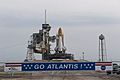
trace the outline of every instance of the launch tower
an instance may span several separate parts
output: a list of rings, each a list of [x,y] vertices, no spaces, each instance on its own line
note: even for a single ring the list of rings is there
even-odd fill
[[[31,40],[28,41],[27,53],[25,61],[32,61],[36,59],[34,55],[35,53],[42,54],[42,60],[46,60],[59,59],[68,59],[72,60],[74,58],[73,55],[74,54],[70,54],[66,53],[66,49],[64,45],[64,37],[63,30],[60,28],[59,27],[56,37],[55,35],[51,36],[50,37],[49,33],[51,29],[51,26],[50,25],[46,23],[46,11],[45,12],[45,23],[43,24],[42,25],[42,29],[38,31],[40,32],[36,33],[33,33],[31,36]],[[50,42],[52,42],[52,43],[56,42],[56,46],[54,50],[56,52],[53,54],[51,54],[50,48],[51,50],[50,44],[51,46]]]

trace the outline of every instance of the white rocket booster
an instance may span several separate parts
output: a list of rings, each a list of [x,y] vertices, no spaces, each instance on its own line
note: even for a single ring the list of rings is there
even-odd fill
[[[56,36],[56,44],[55,51],[58,53],[65,53],[66,49],[64,45],[64,36],[63,32],[61,28],[60,29],[59,27],[58,32]]]

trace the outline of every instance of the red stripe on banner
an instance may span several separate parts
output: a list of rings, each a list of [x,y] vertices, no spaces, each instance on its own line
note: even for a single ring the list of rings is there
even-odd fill
[[[98,63],[113,63],[111,62],[95,62]]]
[[[21,63],[4,63],[7,64],[23,64]]]
[[[110,62],[99,62],[94,65],[98,66],[112,66],[112,63]]]
[[[20,64],[7,64],[4,66],[9,67],[20,67],[22,65]]]

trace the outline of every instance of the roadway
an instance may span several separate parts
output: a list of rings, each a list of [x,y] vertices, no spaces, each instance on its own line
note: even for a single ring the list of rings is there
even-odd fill
[[[10,75],[4,75],[0,76],[0,80],[13,80],[11,79],[16,80],[120,80],[120,75],[112,75],[114,74],[110,75],[105,74],[107,73],[102,72],[88,71],[51,71],[45,72],[46,71],[42,72],[34,72],[26,74],[25,75],[21,74],[19,75],[18,73],[16,76],[15,72],[12,76]]]

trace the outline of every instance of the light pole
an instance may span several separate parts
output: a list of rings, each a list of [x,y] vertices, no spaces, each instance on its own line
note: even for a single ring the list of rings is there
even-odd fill
[[[83,57],[82,55],[84,61],[84,52],[82,52]]]

